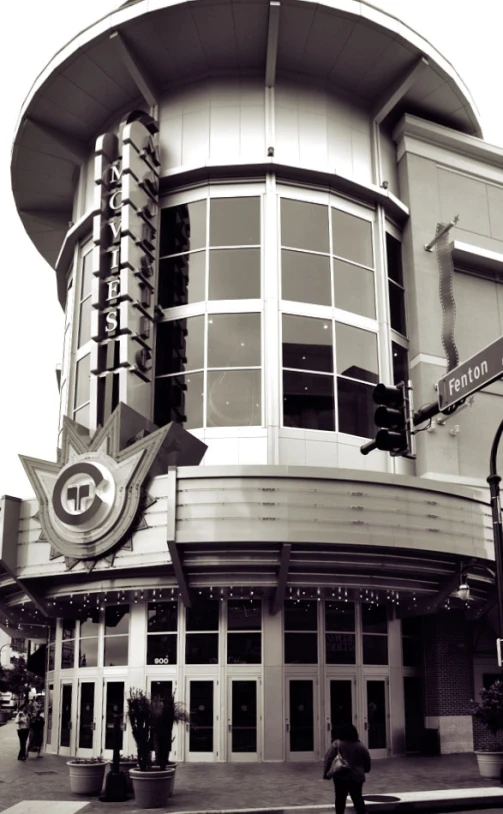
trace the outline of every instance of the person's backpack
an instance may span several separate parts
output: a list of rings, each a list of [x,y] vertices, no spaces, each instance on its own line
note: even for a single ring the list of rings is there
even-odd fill
[[[350,771],[351,767],[345,759],[340,752],[340,744],[339,740],[334,742],[336,746],[337,752],[327,773],[327,777],[330,779],[334,777],[347,775]]]

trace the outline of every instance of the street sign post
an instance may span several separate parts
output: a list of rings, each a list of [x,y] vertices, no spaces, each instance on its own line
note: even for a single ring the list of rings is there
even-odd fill
[[[497,379],[503,376],[503,336],[443,376],[438,382],[438,404],[441,412],[448,408],[454,406],[471,394],[482,389]]]

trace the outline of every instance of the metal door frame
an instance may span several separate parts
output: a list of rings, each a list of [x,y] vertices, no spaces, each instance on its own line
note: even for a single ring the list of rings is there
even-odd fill
[[[319,682],[317,676],[299,673],[299,674],[290,675],[286,677],[285,719],[285,731],[286,737],[285,752],[287,761],[296,762],[311,761],[319,758]],[[298,752],[290,750],[290,683],[293,681],[311,681],[313,685],[313,751]]]
[[[261,676],[257,675],[227,676],[227,690],[226,707],[227,711],[226,724],[226,730],[227,760],[230,762],[256,762],[262,757],[262,681]],[[256,752],[232,752],[232,682],[254,681],[256,686]]]

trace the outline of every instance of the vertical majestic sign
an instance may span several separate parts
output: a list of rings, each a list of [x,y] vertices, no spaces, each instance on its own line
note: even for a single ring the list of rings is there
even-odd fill
[[[119,136],[109,133],[97,138],[94,163],[95,199],[92,304],[91,333],[94,344],[91,354],[91,403],[92,407],[91,430],[105,422],[121,400],[149,419],[151,411],[153,378],[152,362],[154,273],[157,259],[159,168],[158,125],[148,114],[140,114],[140,118],[122,123]]]

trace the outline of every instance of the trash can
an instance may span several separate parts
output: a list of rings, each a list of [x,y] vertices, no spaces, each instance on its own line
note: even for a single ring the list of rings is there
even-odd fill
[[[421,744],[420,751],[423,756],[440,756],[440,744],[439,729],[427,728],[423,730],[421,737]]]

